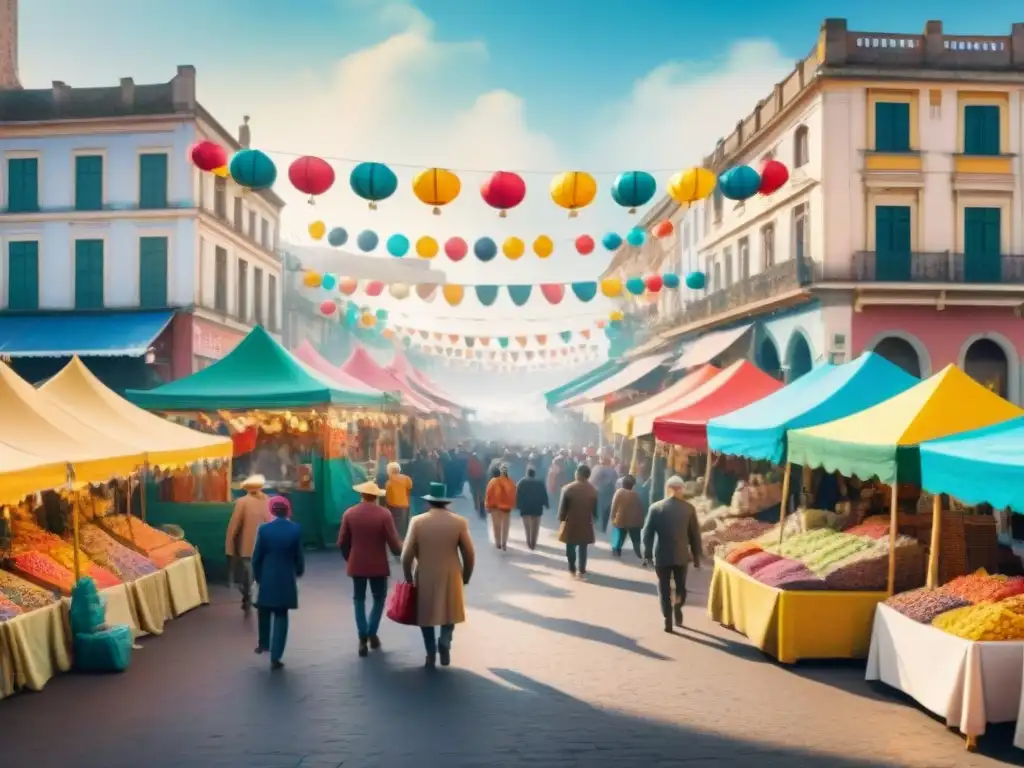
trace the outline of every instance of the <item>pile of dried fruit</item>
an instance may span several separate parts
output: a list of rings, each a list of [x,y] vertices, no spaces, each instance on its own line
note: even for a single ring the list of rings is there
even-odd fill
[[[160,567],[164,568],[182,558],[195,554],[193,547],[184,541],[178,541],[149,551],[148,555],[150,560]]]
[[[17,572],[40,584],[51,588],[69,596],[74,585],[74,578],[73,573],[60,565],[48,555],[37,552],[29,552],[15,555],[12,560],[14,568]]]
[[[726,561],[732,564],[736,564],[746,557],[764,551],[756,542],[748,541],[733,546],[725,556]]]
[[[60,543],[47,549],[36,550],[48,555],[54,559],[57,563],[69,571],[74,572],[74,547],[60,539]],[[79,567],[83,573],[88,570],[89,566],[93,564],[90,559],[84,551],[79,551]]]
[[[993,641],[1024,640],[1024,616],[1014,612],[1000,603],[988,603],[986,604],[965,606],[942,614],[935,618],[931,624],[936,627],[956,636],[973,641]]]
[[[45,607],[57,601],[57,597],[52,593],[41,588],[7,571],[0,570],[0,594],[18,606],[25,612]]]
[[[935,589],[917,589],[892,596],[885,601],[886,605],[919,623],[930,624],[940,615],[949,611],[971,605],[968,601],[954,595]]]
[[[844,532],[848,534],[875,539],[881,539],[889,536],[889,523],[863,522],[864,523],[847,528]]]
[[[94,561],[126,582],[157,571],[157,566],[145,556],[133,551],[119,543],[103,530],[93,525],[87,525],[82,528],[81,535],[82,547]]]
[[[972,574],[958,577],[940,587],[943,591],[962,598],[973,604],[998,601],[1024,593],[1024,577],[1009,577],[989,574],[982,569]]]
[[[104,518],[100,521],[101,525],[124,541],[133,543],[141,551],[149,552],[176,541],[172,537],[165,533],[144,523],[137,518],[133,518],[129,521],[127,515],[112,515]]]
[[[0,622],[6,621],[19,615],[23,612],[20,607],[8,598],[0,594]]]
[[[89,566],[82,571],[83,575],[90,577],[94,580],[98,589],[103,589],[118,586],[123,582],[110,571],[99,566],[94,563],[90,563]]]
[[[823,575],[862,551],[872,548],[874,541],[843,533],[837,533],[816,550],[800,559],[814,572]]]
[[[780,555],[763,551],[744,558],[738,562],[737,568],[746,573],[756,578],[759,576],[761,570],[772,564],[783,560]]]

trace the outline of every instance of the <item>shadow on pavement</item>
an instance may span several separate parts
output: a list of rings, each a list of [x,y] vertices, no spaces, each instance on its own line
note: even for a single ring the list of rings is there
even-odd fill
[[[657,585],[651,582],[644,582],[621,578],[590,571],[587,575],[587,582],[593,585],[640,594],[652,595],[656,596],[658,593]]]

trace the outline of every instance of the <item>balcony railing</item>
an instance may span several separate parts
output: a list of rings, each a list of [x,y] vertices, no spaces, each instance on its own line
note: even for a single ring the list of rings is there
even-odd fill
[[[825,283],[848,282],[887,283],[991,284],[1024,284],[1024,256],[1004,254],[968,254],[949,252],[916,252],[879,254],[878,252],[864,251],[855,253],[847,264],[827,264],[817,281]]]

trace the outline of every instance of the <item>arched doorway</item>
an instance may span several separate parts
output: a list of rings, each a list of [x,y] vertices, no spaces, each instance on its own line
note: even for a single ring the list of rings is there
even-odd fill
[[[799,332],[795,332],[789,343],[788,356],[789,382],[795,381],[813,368],[813,357],[808,343],[805,336]]]
[[[755,362],[760,369],[772,376],[776,378],[781,378],[781,362],[777,348],[771,337],[765,336],[758,345],[755,357]]]
[[[873,351],[904,370],[915,377],[921,377],[921,363],[919,354],[912,344],[903,338],[890,336],[882,339],[875,345]]]
[[[974,341],[968,348],[964,357],[964,371],[976,381],[1002,397],[1008,397],[1009,374],[1010,365],[1005,351],[1001,345],[991,339],[984,338]]]

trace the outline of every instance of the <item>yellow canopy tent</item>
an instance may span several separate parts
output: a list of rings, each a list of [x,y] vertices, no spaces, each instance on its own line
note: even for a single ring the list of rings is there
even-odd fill
[[[175,424],[135,406],[106,387],[76,356],[60,372],[41,387],[40,391],[57,403],[64,411],[90,427],[102,431],[117,441],[144,453],[150,464],[166,468],[185,466],[201,460],[231,459],[233,448],[230,438],[207,434]]]
[[[67,465],[62,462],[29,454],[0,442],[0,504],[15,504],[29,494],[58,487],[67,482]]]

